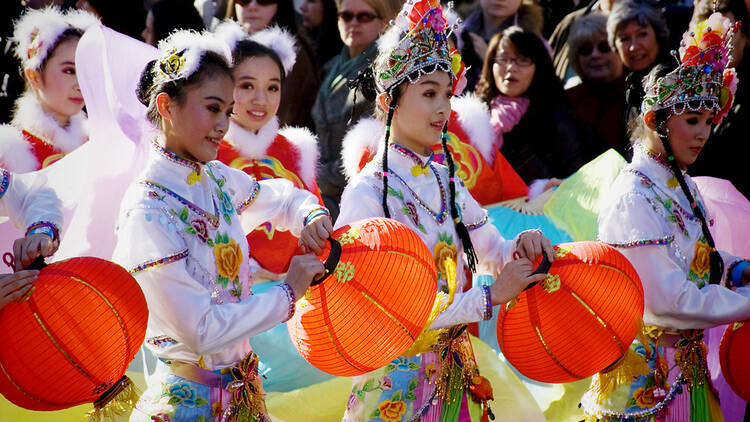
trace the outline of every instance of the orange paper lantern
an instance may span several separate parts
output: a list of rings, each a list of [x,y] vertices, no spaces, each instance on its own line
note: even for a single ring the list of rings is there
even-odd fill
[[[123,268],[106,260],[90,257],[81,257],[55,263],[43,268],[27,300],[10,304],[0,311],[0,330],[3,339],[0,348],[0,391],[9,401],[23,408],[34,410],[57,410],[95,401],[120,381],[144,339],[148,314],[145,298],[134,278]]]
[[[632,343],[640,326],[644,309],[643,289],[638,275],[628,260],[611,246],[597,242],[576,242],[556,245],[556,257],[550,268],[546,279],[521,293],[518,298],[501,307],[497,327],[498,343],[506,359],[525,376],[538,381],[550,383],[563,383],[585,378],[601,371],[618,360]]]
[[[327,373],[339,376],[353,376],[363,374],[384,366],[408,349],[421,332],[428,318],[436,297],[436,271],[432,255],[420,238],[410,229],[398,221],[382,218],[373,218],[356,222],[336,230],[332,236],[341,246],[340,259],[330,277],[322,283],[309,288],[304,297],[297,302],[295,315],[287,324],[292,342],[300,354],[315,367]]]
[[[750,321],[732,323],[728,326],[722,338],[719,354],[722,374],[735,393],[744,400],[750,402],[750,360],[748,360],[748,354],[750,354]]]

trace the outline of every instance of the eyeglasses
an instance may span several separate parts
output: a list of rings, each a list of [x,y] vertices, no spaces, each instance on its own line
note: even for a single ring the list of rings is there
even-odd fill
[[[495,59],[495,62],[500,65],[506,66],[512,63],[520,67],[527,67],[533,64],[533,62],[530,58],[523,56],[514,57],[500,56]]]
[[[276,4],[278,0],[255,0],[258,5],[263,6],[267,6],[271,5]],[[235,0],[235,3],[238,4],[243,7],[248,5],[254,0]]]
[[[368,23],[372,21],[378,17],[379,20],[380,16],[370,12],[359,12],[343,11],[338,13],[338,17],[346,23],[351,21],[356,18],[359,23]]]
[[[595,45],[591,44],[584,44],[580,46],[578,50],[578,54],[585,57],[590,56],[593,52],[595,47],[600,53],[605,54],[610,52],[611,48],[607,41],[601,41]]]

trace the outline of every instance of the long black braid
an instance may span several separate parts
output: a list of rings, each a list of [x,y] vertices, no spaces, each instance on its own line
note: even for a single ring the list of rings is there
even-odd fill
[[[657,133],[664,147],[669,163],[670,167],[676,178],[683,192],[689,201],[693,214],[700,220],[703,234],[711,248],[710,257],[710,267],[709,284],[719,284],[724,271],[724,263],[719,253],[715,247],[715,242],[710,232],[705,216],[695,200],[688,187],[682,173],[678,167],[670,144],[668,138],[668,130],[665,134],[664,125],[668,117],[665,110],[658,110],[656,113],[656,123]]]
[[[450,213],[455,225],[455,230],[463,245],[463,248],[467,258],[467,263],[472,272],[476,272],[476,267],[478,260],[475,250],[467,228],[460,217],[457,205],[455,201],[456,192],[454,178],[455,180],[455,167],[452,155],[448,147],[447,142],[448,138],[447,133],[447,122],[443,127],[441,138],[441,143],[444,154],[446,158],[446,162],[449,172],[449,185]]]
[[[384,139],[384,145],[382,161],[382,172],[383,186],[382,205],[384,212],[385,218],[391,218],[390,212],[387,205],[388,185],[388,150],[392,120],[400,95],[400,91],[397,86],[393,89],[391,89],[389,94],[390,100],[388,104],[388,110],[386,122],[386,129]]]

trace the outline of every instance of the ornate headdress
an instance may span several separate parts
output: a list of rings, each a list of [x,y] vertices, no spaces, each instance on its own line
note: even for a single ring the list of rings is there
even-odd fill
[[[680,63],[676,69],[664,76],[648,83],[645,89],[645,96],[641,106],[642,112],[671,108],[672,113],[680,114],[687,110],[715,109],[717,113],[713,121],[718,125],[727,113],[733,102],[737,84],[737,77],[733,68],[728,68],[732,46],[732,39],[738,24],[732,25],[729,20],[718,13],[714,13],[707,20],[700,23],[692,30],[684,34],[679,51]]]
[[[16,21],[13,38],[16,43],[15,55],[21,62],[24,69],[32,69],[39,70],[49,54],[55,47],[59,38],[68,30],[77,30],[82,34],[91,26],[99,22],[96,17],[86,11],[74,10],[64,14],[58,7],[51,6],[41,9],[28,9],[20,19]]]
[[[407,78],[412,82],[425,73],[437,70],[448,72],[453,79],[454,93],[458,95],[465,85],[465,68],[457,51],[450,49],[447,39],[460,23],[460,19],[450,27],[438,0],[407,0],[397,17],[390,22],[391,27],[378,39],[378,55],[373,64],[373,73],[377,92],[388,92]],[[447,7],[452,8],[454,4],[450,2]]]
[[[205,53],[210,51],[219,55],[225,59],[227,63],[231,63],[231,54],[226,44],[217,39],[213,34],[207,32],[201,33],[190,30],[181,30],[172,33],[169,37],[159,42],[158,48],[159,54],[153,69],[155,79],[162,82],[187,78],[197,70]]]
[[[296,42],[295,37],[286,30],[275,25],[257,32],[249,36],[242,26],[234,20],[227,19],[219,24],[215,30],[216,37],[226,43],[229,49],[233,51],[237,43],[245,39],[249,39],[273,50],[279,58],[284,68],[284,73],[288,75],[292,69],[296,61]]]

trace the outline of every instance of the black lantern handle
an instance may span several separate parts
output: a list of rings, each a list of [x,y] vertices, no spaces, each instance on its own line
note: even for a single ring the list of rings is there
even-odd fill
[[[333,273],[340,260],[342,249],[341,244],[335,239],[329,236],[328,240],[331,246],[329,254],[324,264],[325,271],[325,275],[318,279],[313,281],[309,286],[315,286],[322,283],[324,281]]]

